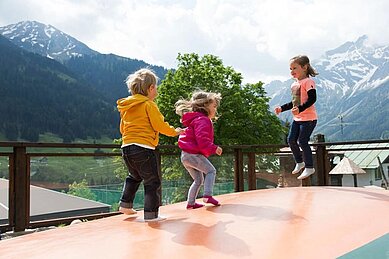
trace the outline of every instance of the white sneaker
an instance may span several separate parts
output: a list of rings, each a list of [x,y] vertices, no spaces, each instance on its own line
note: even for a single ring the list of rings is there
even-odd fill
[[[119,207],[119,212],[120,212],[127,215],[133,215],[137,213],[137,211],[132,208],[129,208]]]
[[[149,219],[144,219],[145,222],[157,222],[162,221],[167,219],[167,217],[159,215],[157,218]]]
[[[305,167],[305,163],[303,162],[299,163],[297,163],[293,171],[292,170],[292,174],[295,174],[300,173],[301,170]]]
[[[306,178],[315,173],[315,169],[313,168],[305,168],[305,169],[302,174],[298,177],[296,178],[300,180],[301,180]]]

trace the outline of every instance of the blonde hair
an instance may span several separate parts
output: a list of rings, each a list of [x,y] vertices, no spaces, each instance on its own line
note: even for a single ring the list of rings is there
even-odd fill
[[[190,100],[180,100],[175,103],[175,107],[176,113],[177,114],[181,116],[186,112],[190,112],[191,111],[196,112],[200,112],[208,116],[209,112],[208,107],[210,103],[215,102],[218,107],[220,104],[221,98],[221,94],[219,93],[207,92],[199,90],[198,91],[194,92]]]
[[[307,65],[307,75],[310,76],[314,77],[320,73],[317,73],[315,69],[310,65],[310,61],[308,57],[305,55],[299,55],[290,59],[290,63],[296,63],[303,67],[303,66]]]
[[[151,85],[157,85],[158,78],[155,73],[151,70],[146,68],[143,68],[131,74],[126,78],[125,82],[129,90],[129,91],[132,95],[139,94],[146,96],[148,95],[148,89],[149,89]]]

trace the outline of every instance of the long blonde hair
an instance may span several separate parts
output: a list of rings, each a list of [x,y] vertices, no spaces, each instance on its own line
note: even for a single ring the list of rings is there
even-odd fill
[[[129,91],[132,95],[139,94],[146,96],[148,95],[148,89],[149,89],[151,85],[157,85],[158,78],[155,73],[151,70],[146,68],[143,68],[131,74],[126,78],[125,82],[129,90]]]
[[[210,103],[215,102],[218,107],[220,104],[221,98],[222,98],[220,93],[207,92],[199,90],[192,94],[192,96],[190,100],[185,100],[183,99],[176,102],[175,105],[176,114],[180,115],[181,117],[185,112],[189,112],[191,111],[196,112],[200,112],[208,116],[209,112],[208,107]]]
[[[317,73],[315,69],[310,65],[310,61],[308,57],[305,55],[299,55],[290,59],[290,63],[296,63],[303,67],[303,66],[307,65],[307,76],[311,76],[314,77],[320,73]]]

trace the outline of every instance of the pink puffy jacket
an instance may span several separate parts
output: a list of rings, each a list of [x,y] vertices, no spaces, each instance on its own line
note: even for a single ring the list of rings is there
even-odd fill
[[[182,123],[186,128],[184,132],[179,137],[178,142],[178,146],[184,151],[188,153],[195,154],[202,154],[207,157],[215,153],[218,146],[213,143],[214,139],[214,135],[213,126],[211,121],[205,114],[198,112],[186,112],[182,117]]]

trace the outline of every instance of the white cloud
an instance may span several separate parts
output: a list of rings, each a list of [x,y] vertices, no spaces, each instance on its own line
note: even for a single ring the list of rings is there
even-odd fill
[[[309,55],[312,60],[318,58],[326,51],[337,47],[347,41],[353,41],[363,34],[368,35],[371,42],[378,44],[388,44],[389,36],[386,32],[389,24],[389,0],[376,0],[369,4],[361,0],[263,0],[259,1],[251,0],[193,0],[189,1],[169,0],[113,0],[109,1],[103,0],[1,0],[0,5],[0,26],[6,25],[24,20],[33,20],[52,25],[85,43],[91,48],[103,53],[111,53],[144,60],[150,63],[172,68],[176,67],[176,58],[178,53],[194,52],[200,54],[213,54],[220,57],[226,65],[232,66],[243,75],[246,82],[268,81],[277,78],[285,78],[289,76],[288,59],[293,56],[302,53]]]

